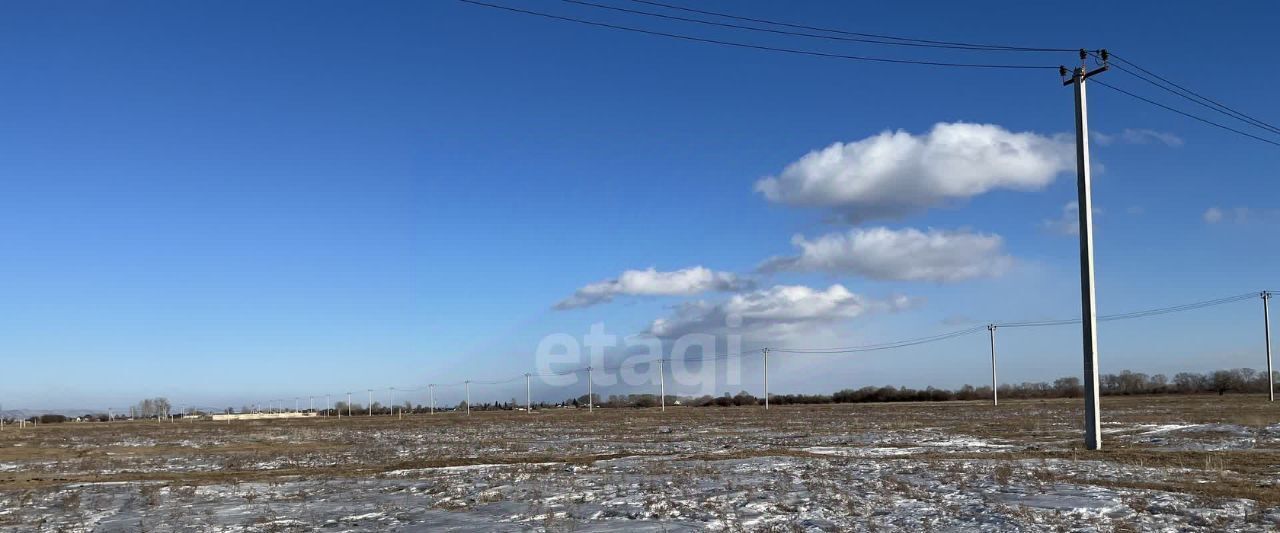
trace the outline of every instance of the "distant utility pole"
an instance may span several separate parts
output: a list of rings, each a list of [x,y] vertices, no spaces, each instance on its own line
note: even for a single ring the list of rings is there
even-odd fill
[[[1264,316],[1264,336],[1267,361],[1267,379],[1268,385],[1269,401],[1275,402],[1274,381],[1275,383],[1272,361],[1271,343],[1269,313],[1269,300],[1272,294],[1268,291],[1263,291],[1261,294],[1263,304]]]
[[[429,404],[430,414],[434,414],[435,410],[434,390],[435,384],[428,384],[429,394]]]
[[[1085,409],[1085,447],[1090,450],[1100,450],[1102,446],[1099,410],[1100,400],[1096,326],[1097,315],[1096,310],[1092,220],[1092,209],[1086,79],[1107,70],[1108,52],[1101,49],[1100,55],[1104,65],[1089,72],[1084,66],[1089,53],[1083,48],[1080,52],[1081,66],[1073,71],[1070,80],[1064,80],[1063,85],[1074,85],[1076,130],[1076,153],[1080,258],[1081,300]],[[1067,72],[1066,67],[1060,67],[1060,74],[1065,77]]]
[[[660,387],[660,399],[661,411],[665,413],[665,384],[663,359],[659,359],[657,362],[658,366],[657,366],[659,375]]]
[[[388,392],[388,406],[391,410],[391,414],[394,414],[395,405],[394,398],[394,393],[395,387],[389,387]]]
[[[330,416],[330,413],[333,409],[333,405],[331,399],[331,395],[326,394],[326,417]]]
[[[531,373],[525,373],[526,383],[526,413],[532,413],[531,400]]]
[[[348,416],[351,417],[353,416],[352,398],[351,400],[352,393],[347,391],[347,396]]]
[[[764,398],[764,406],[765,410],[768,410],[770,404],[769,399],[768,376],[768,355],[769,349],[765,347],[762,351],[763,356],[762,363],[763,376]]]
[[[315,412],[314,403],[314,398],[313,396],[309,396],[309,412],[313,413]]]
[[[368,416],[372,417],[372,395],[373,389],[368,389]]]
[[[592,367],[588,366],[586,370],[587,370],[588,384],[588,401],[589,413],[593,413],[594,396],[593,391],[593,371]]]
[[[993,324],[989,324],[987,328],[989,332],[991,361],[993,405],[998,405],[998,385],[996,359],[995,334],[997,326]]]
[[[465,393],[466,413],[469,417],[471,413],[471,405],[470,386],[471,380],[464,381]]]
[[[295,397],[295,407],[294,411],[295,413],[299,412],[300,408],[299,403],[300,405],[300,399],[299,397]]]

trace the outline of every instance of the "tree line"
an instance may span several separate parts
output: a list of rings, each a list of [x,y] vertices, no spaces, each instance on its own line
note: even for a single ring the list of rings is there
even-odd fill
[[[1198,373],[1187,372],[1177,373],[1171,378],[1164,374],[1151,375],[1125,370],[1115,374],[1099,375],[1099,394],[1110,396],[1127,395],[1264,393],[1268,390],[1267,374],[1250,368],[1241,368]],[[918,389],[899,386],[868,386],[856,389],[845,389],[829,394],[770,394],[770,405],[978,400],[992,398],[991,386],[976,387],[967,384],[953,390],[933,387]],[[1077,377],[1063,377],[1050,382],[1028,382],[999,385],[999,396],[1003,399],[1030,399],[1077,398],[1083,395],[1081,379]],[[668,396],[666,405],[682,405],[699,407],[714,406],[724,407],[762,405],[763,399],[745,391],[735,394],[725,393],[720,396],[680,397]],[[610,395],[607,399],[596,396],[596,407],[652,407],[658,405],[659,396],[651,394]],[[586,405],[588,396],[584,395],[565,403],[573,406]]]
[[[1129,395],[1267,393],[1269,374],[1249,368],[1237,368],[1200,373],[1182,372],[1170,377],[1164,374],[1148,374],[1126,370],[1113,374],[1102,374],[1099,378],[1100,394],[1108,396]],[[830,394],[771,394],[771,405],[982,400],[991,398],[991,386],[976,387],[967,384],[953,390],[931,387],[917,389],[901,386],[868,386],[856,389],[843,389]],[[1031,399],[1076,398],[1084,394],[1079,377],[1063,377],[1050,382],[1028,382],[999,385],[999,397],[1005,399]],[[533,409],[568,408],[584,408],[590,404],[604,408],[644,408],[660,406],[662,398],[655,394],[628,394],[603,396],[596,394],[589,398],[586,394],[559,402],[537,402]],[[745,391],[735,394],[725,393],[720,396],[683,397],[669,394],[665,403],[669,406],[719,407],[763,405],[763,399]],[[131,411],[134,418],[153,418],[171,413],[171,403],[165,398],[151,398],[139,402]],[[431,407],[405,401],[393,410],[374,401],[372,412],[376,415],[428,413]],[[470,408],[474,411],[524,410],[525,405],[514,398],[508,402],[475,403]],[[331,416],[350,411],[356,415],[369,414],[369,408],[353,403],[350,407],[340,400],[331,410],[318,409],[316,413]],[[69,419],[63,415],[47,414],[27,418],[31,423],[60,423]],[[436,406],[436,411],[466,410],[466,401],[453,406]],[[83,417],[88,420],[107,421],[106,413]],[[1280,372],[1275,372],[1270,379],[1280,378]],[[253,412],[247,405],[240,412]],[[123,413],[116,413],[117,418],[127,418]],[[8,424],[15,420],[4,420]]]

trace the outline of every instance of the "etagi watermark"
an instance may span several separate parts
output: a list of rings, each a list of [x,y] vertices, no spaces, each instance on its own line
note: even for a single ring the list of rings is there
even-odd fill
[[[557,387],[567,387],[586,381],[585,368],[590,368],[594,386],[598,388],[620,384],[637,387],[648,386],[657,387],[660,379],[665,379],[669,387],[675,384],[683,394],[711,395],[740,386],[742,381],[741,369],[742,335],[738,330],[742,322],[739,316],[731,315],[726,318],[726,327],[716,333],[688,333],[675,338],[662,339],[652,335],[620,336],[607,332],[603,323],[594,323],[581,339],[566,333],[557,333],[545,336],[539,343],[535,354],[536,374],[545,385]],[[665,372],[665,378],[660,378],[658,371]]]

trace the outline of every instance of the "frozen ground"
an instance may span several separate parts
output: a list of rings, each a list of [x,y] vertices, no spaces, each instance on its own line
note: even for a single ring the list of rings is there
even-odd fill
[[[577,412],[443,414],[396,421],[387,417],[224,424],[142,422],[48,426],[0,434],[0,531],[670,531],[693,530],[802,531],[1280,531],[1280,409],[1254,397],[1205,397],[1104,399],[1106,451],[1079,450],[1079,407],[1073,401],[1009,402],[997,408],[975,403],[816,406],[775,408],[714,408]]]

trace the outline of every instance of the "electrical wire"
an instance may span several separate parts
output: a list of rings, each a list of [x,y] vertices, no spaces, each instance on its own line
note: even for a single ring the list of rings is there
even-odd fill
[[[1196,303],[1149,310],[1112,315],[1099,316],[1099,320],[1106,321],[1113,321],[1149,317],[1178,312],[1193,310],[1227,304],[1254,298],[1259,296],[1253,293],[1249,293],[1241,295]]]
[[[1280,133],[1280,128],[1232,108],[1200,94],[1138,65],[1120,56],[1108,51],[1110,58],[1121,64],[1111,64],[1116,68],[1155,86],[1212,110],[1226,115],[1272,133]],[[1128,65],[1132,70],[1123,65]]]
[[[1043,52],[1076,51],[1074,50],[1025,49],[994,48],[984,47],[965,44],[948,44],[906,41],[890,41],[883,37],[829,35],[755,27],[736,24],[712,21],[620,7],[581,0],[561,0],[562,2],[601,9],[663,19],[680,21],[712,26],[782,35],[848,42],[884,45],[976,51],[998,51]],[[715,15],[741,19],[743,17],[735,17],[727,15]],[[839,32],[846,35],[856,35],[849,32]],[[830,32],[834,30],[817,30]],[[770,22],[766,24],[779,24]]]
[[[503,380],[483,381],[476,381],[474,380],[470,382],[475,385],[500,385],[514,382],[520,379],[524,378],[524,374],[516,377],[508,379]]]
[[[769,352],[791,355],[835,355],[878,351],[909,347],[941,341],[977,333],[989,327],[984,325],[923,337],[882,343],[832,348],[768,348]],[[660,362],[666,363],[673,359],[660,358],[627,362],[618,365],[599,368],[581,367],[565,371],[522,374],[511,378],[485,381],[473,380],[449,383],[438,383],[416,388],[396,388],[396,392],[416,392],[424,389],[456,387],[471,384],[489,386],[508,384],[527,377],[545,377],[570,375],[588,371],[614,372],[626,368],[633,369],[641,365],[650,365]],[[1105,322],[1135,319],[1207,308],[1257,298],[1262,294],[1272,294],[1280,291],[1269,291],[1265,290],[1170,306],[1099,316],[1098,321]],[[1081,318],[1033,321],[1001,322],[990,324],[998,328],[1046,327],[1082,323]],[[717,361],[743,357],[750,354],[761,353],[765,348],[736,353],[703,354],[697,358],[680,358],[685,361]],[[260,402],[256,406],[286,403],[295,397],[274,399]]]
[[[702,43],[783,53],[859,61],[930,66],[993,69],[1056,69],[1056,66],[945,62],[840,54],[815,50],[777,47],[665,32],[588,20],[473,0],[457,0],[462,2],[478,6],[592,26]],[[1065,48],[1039,48],[924,40],[855,32],[772,21],[690,8],[646,0],[630,0],[634,2],[690,12],[780,26],[899,41],[940,48],[954,48],[971,50],[1056,52],[1071,51]],[[1120,57],[1110,54],[1120,62],[1168,84],[1166,86],[1121,65],[1113,65],[1118,69],[1190,101],[1272,133],[1280,133],[1280,128],[1243,113],[1186,88]],[[562,0],[569,3],[643,15],[746,30],[818,38],[831,38],[831,36],[741,26],[604,5],[582,0]],[[1094,80],[1100,85],[1147,103],[1215,127],[1279,147],[1280,142],[1261,137],[1167,105],[1099,80]],[[874,44],[891,44],[869,39],[853,39]]]
[[[896,64],[906,64],[928,66],[992,69],[1039,70],[1057,70],[1059,66],[1012,64],[960,63],[851,55],[825,52],[814,50],[777,47],[693,36],[652,30],[569,17],[473,0],[456,0],[465,3],[500,10],[599,27],[701,43],[712,44],[741,48],[837,59]]]
[[[1248,293],[1227,297],[1166,307],[1143,310],[1124,313],[1098,316],[1096,320],[1105,322],[1141,318],[1192,310],[1232,303],[1258,297],[1258,293]],[[1078,324],[1083,321],[1077,317],[1072,319],[999,323],[994,324],[1002,328],[1037,327]]]
[[[1271,145],[1280,146],[1280,142],[1271,140],[1236,129],[1190,113],[1166,105],[1109,84],[1095,78],[1091,78],[1089,82],[1099,84],[1105,87],[1161,108],[1207,124],[1251,138]]]
[[[1000,51],[1035,52],[1074,52],[1078,49],[1066,48],[1051,48],[1012,46],[932,40],[901,37],[888,35],[857,32],[831,28],[827,28],[782,22],[774,20],[754,18],[713,11],[697,9],[649,0],[631,0],[632,2],[682,11],[731,19],[805,30],[820,31],[846,35],[900,41],[904,43],[914,43],[943,48],[963,48],[979,50]]]
[[[867,352],[899,348],[936,342],[975,333],[987,328],[985,325],[927,337],[877,344],[824,349],[788,348],[770,349],[770,352],[804,355],[828,355]]]
[[[1135,72],[1117,64],[1112,64],[1111,67],[1131,75],[1170,93],[1185,99],[1205,108],[1210,110],[1241,121],[1245,123],[1259,128],[1270,133],[1280,133],[1280,129],[1275,128],[1266,123],[1254,120],[1246,115],[1239,114],[1233,110],[1231,111],[1225,111],[1205,102],[1182,93],[1156,82],[1145,76]]]

